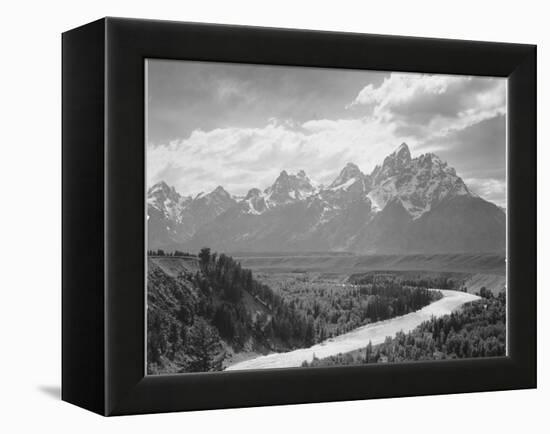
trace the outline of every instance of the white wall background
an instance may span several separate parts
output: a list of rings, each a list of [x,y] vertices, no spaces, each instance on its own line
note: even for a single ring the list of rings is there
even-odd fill
[[[0,253],[1,257],[0,362],[0,431],[5,433],[46,431],[90,433],[125,432],[193,432],[285,433],[302,432],[337,433],[360,432],[453,433],[476,432],[543,432],[548,425],[549,377],[548,366],[548,337],[549,325],[547,288],[550,280],[544,269],[549,259],[550,230],[547,223],[549,207],[545,192],[550,186],[545,168],[550,164],[548,143],[549,91],[549,59],[545,50],[549,45],[548,16],[543,2],[526,0],[520,2],[455,0],[451,1],[340,1],[335,2],[280,0],[267,2],[238,0],[164,1],[129,1],[99,0],[83,1],[38,1],[3,2],[1,7],[0,130]],[[539,221],[539,390],[321,404],[158,415],[105,419],[60,401],[60,280],[61,81],[60,32],[107,15],[118,16],[373,33],[531,43],[539,45]]]

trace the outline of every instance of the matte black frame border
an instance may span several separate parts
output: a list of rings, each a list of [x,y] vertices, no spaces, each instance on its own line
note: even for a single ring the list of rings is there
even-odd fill
[[[103,70],[103,89],[97,88],[104,100],[103,123],[97,107],[84,110],[95,122],[80,120],[83,127],[104,131],[104,184],[98,179],[87,186],[89,192],[104,199],[104,228],[98,223],[88,235],[105,233],[105,245],[97,245],[93,253],[104,260],[93,269],[105,279],[100,291],[90,287],[87,298],[76,301],[70,294],[73,276],[64,275],[73,263],[68,258],[75,234],[64,227],[63,398],[106,415],[113,415],[421,395],[531,388],[536,387],[536,46],[526,45],[278,29],[109,18],[90,24],[89,44],[104,54],[104,62],[88,60],[91,75]],[[144,189],[144,62],[146,58],[172,59],[457,74],[508,77],[508,353],[509,357],[450,361],[306,369],[298,368],[217,373],[144,376],[145,349],[144,328]],[[77,54],[79,44],[66,50],[82,31],[78,29],[64,34],[64,207],[67,201],[72,200],[63,212],[64,220],[78,206],[65,191],[70,189],[70,161],[85,157],[87,151],[65,151],[68,144],[85,134],[65,125],[78,91],[76,82],[65,85],[66,67]],[[101,353],[85,366],[101,384],[92,398],[75,391],[86,385],[85,373],[72,366],[93,351],[78,341],[68,328],[80,313],[91,319],[93,311],[99,317],[101,333],[91,333],[89,344]],[[104,32],[99,41],[95,34],[98,28]],[[104,302],[104,309],[98,307],[97,298]],[[97,303],[88,308],[86,301]],[[95,366],[100,358],[104,366]]]

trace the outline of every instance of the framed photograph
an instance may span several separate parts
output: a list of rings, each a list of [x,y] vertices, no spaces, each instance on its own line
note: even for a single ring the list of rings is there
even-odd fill
[[[103,415],[112,415],[530,388],[536,385],[536,47],[527,45],[106,18],[63,33],[63,399]]]

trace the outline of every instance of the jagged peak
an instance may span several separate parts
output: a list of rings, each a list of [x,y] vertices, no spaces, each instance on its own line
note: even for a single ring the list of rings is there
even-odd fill
[[[249,199],[255,197],[257,197],[261,195],[261,193],[260,189],[256,188],[251,188],[253,189],[250,189],[245,197],[245,199]]]
[[[163,180],[160,181],[154,184],[151,188],[158,187],[169,188],[168,184]]]
[[[419,156],[416,160],[422,166],[426,166],[434,168],[437,168],[446,172],[452,172],[452,175],[456,175],[456,171],[452,168],[448,166],[447,162],[443,160],[437,155],[433,153],[426,153]]]
[[[442,161],[440,157],[436,154],[432,152],[427,152],[429,153],[422,154],[420,157],[420,159],[426,159],[431,160]]]
[[[218,185],[210,194],[210,195],[225,196],[230,197],[230,194],[220,185]]]
[[[400,167],[409,164],[411,161],[411,156],[409,148],[407,144],[404,142],[390,154],[384,160],[383,166],[396,165]]]
[[[181,196],[176,190],[174,186],[170,186],[163,180],[158,182],[148,189],[148,193],[147,191],[148,196],[157,196],[160,194],[166,198],[169,198],[174,201],[178,201],[181,199],[186,199]]]
[[[307,176],[304,170],[300,170],[297,174],[290,174],[285,170],[283,170],[273,184],[264,190],[264,193],[268,195],[268,200],[283,203],[290,201],[299,200],[309,196],[314,193],[315,189],[310,180]]]
[[[347,182],[354,178],[359,179],[363,178],[365,176],[361,171],[357,165],[349,161],[345,166],[340,172],[336,179],[330,184],[329,188],[334,188]]]
[[[297,174],[289,174],[286,170],[282,170],[272,186],[283,184],[291,187],[295,187],[297,182],[300,186],[307,186],[312,187],[311,182],[304,170],[299,170]]]
[[[164,191],[170,191],[170,188],[167,183],[163,180],[161,180],[149,188],[148,193],[152,193],[159,190]]]
[[[358,166],[354,163],[350,162],[348,162],[344,167],[340,173],[340,174],[344,174],[346,173],[352,175],[362,175],[362,173]]]
[[[347,168],[355,169],[359,170],[359,168],[356,164],[352,162],[347,162],[344,168],[344,169]]]
[[[406,142],[404,142],[394,151],[395,153],[406,152],[410,153],[409,147],[408,146]]]
[[[295,178],[307,180],[309,181],[309,179],[305,171],[306,170],[301,169],[295,174],[287,172],[287,170],[282,170],[276,180],[282,180],[291,178]]]

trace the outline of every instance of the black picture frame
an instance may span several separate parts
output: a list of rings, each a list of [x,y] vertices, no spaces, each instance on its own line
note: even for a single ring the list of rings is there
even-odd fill
[[[62,322],[62,399],[103,415],[112,415],[394,397],[532,388],[536,387],[536,46],[517,44],[419,38],[111,18],[105,18],[62,34],[63,197]],[[145,280],[144,69],[145,58],[197,60],[265,64],[508,77],[508,357],[326,368],[295,368],[252,371],[145,376]]]

